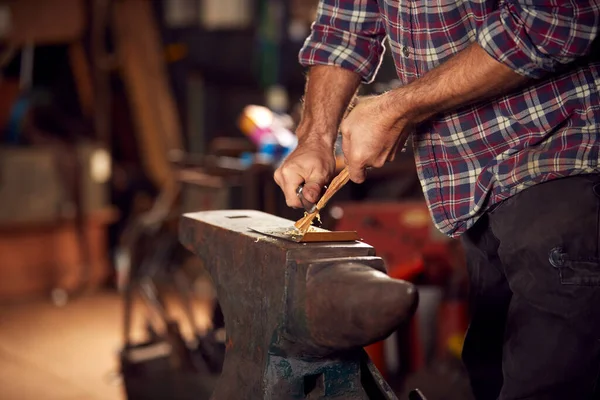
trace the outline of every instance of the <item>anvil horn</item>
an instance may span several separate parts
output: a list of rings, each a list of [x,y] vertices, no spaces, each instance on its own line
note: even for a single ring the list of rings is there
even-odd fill
[[[367,265],[355,262],[348,263],[310,266],[307,272],[306,293],[306,313],[309,331],[315,344],[337,350],[341,350],[356,347],[363,347],[387,337],[414,314],[418,301],[418,295],[413,285],[403,281],[393,279],[382,272]]]

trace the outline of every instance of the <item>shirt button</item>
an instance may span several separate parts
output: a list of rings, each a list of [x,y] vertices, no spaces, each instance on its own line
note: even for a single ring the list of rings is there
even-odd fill
[[[402,49],[402,52],[405,57],[409,57],[410,53],[409,48],[406,46],[405,45]]]
[[[549,253],[549,261],[552,266],[556,268],[560,268],[564,266],[565,264],[565,253],[564,253],[562,248],[560,247],[556,247],[552,249],[551,249]]]

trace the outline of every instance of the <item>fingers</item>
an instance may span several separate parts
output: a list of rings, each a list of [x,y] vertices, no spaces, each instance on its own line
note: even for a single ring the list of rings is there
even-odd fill
[[[284,165],[277,169],[274,175],[275,182],[281,187],[286,200],[286,204],[290,207],[299,208],[303,208],[302,203],[298,197],[296,190],[300,185],[304,184],[302,194],[305,200],[312,203],[316,203],[319,199],[322,189],[327,182],[327,171],[315,168],[307,175],[304,170],[294,165]]]
[[[355,167],[351,165],[348,165],[348,169],[350,180],[358,184],[363,183],[366,179],[366,168],[362,167]]]
[[[366,179],[367,172],[366,172],[368,168],[365,163],[360,161],[352,161],[355,159],[359,159],[361,158],[356,158],[345,156],[344,158],[348,169],[349,175],[351,181],[358,184],[363,183]]]
[[[283,192],[285,197],[287,206],[295,208],[303,208],[300,200],[296,194],[296,190],[298,186],[304,183],[304,179],[301,175],[297,173],[292,170],[281,167],[276,170],[274,175],[274,179]]]
[[[387,158],[388,161],[394,161],[396,154],[400,146],[401,141],[399,140],[397,140],[394,145],[389,154]]]
[[[323,187],[323,183],[319,181],[312,180],[306,182],[303,189],[303,195],[306,200],[311,203],[316,203],[319,199],[319,197]]]
[[[398,119],[397,116],[379,112],[382,102],[387,103],[387,98],[383,95],[364,99],[357,105],[341,123],[340,128],[343,138],[342,147],[351,180],[356,183],[362,183],[366,178],[366,169],[371,168],[382,168],[387,161],[393,160],[399,147],[403,145],[406,140],[405,128],[407,128],[406,121]]]
[[[356,148],[356,146],[352,146],[351,137],[346,125],[342,124],[341,130],[343,135],[342,146],[342,150],[344,155],[344,159],[348,169],[350,180],[356,183],[363,183],[366,178],[366,165],[360,152],[361,150]]]

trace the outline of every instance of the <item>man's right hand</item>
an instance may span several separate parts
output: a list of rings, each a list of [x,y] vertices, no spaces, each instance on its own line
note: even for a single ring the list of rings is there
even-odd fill
[[[341,120],[360,83],[361,77],[356,73],[340,67],[325,65],[317,65],[310,68],[304,99],[303,115],[296,132],[298,139],[298,146],[284,161],[274,174],[274,179],[283,191],[288,206],[302,209],[302,205],[296,193],[298,186],[304,184],[303,197],[308,201],[315,204],[318,200],[324,185],[328,184],[335,171],[334,146]]]
[[[298,145],[294,151],[289,155],[275,172],[274,177],[275,180],[282,190],[286,198],[286,202],[289,207],[300,208],[302,207],[300,200],[297,196],[296,191],[299,186],[304,183],[303,195],[306,200],[312,203],[316,203],[319,199],[323,187],[328,183],[335,171],[335,160],[333,146],[330,142],[323,137],[313,136],[303,136],[299,141]]]

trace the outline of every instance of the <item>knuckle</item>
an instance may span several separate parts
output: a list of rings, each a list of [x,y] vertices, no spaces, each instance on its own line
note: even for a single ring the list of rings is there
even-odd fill
[[[328,176],[328,174],[326,170],[322,169],[317,169],[319,170],[313,170],[313,171],[306,180],[308,182],[321,183],[327,180]]]
[[[348,142],[344,141],[342,143],[342,153],[347,157],[352,152],[352,148]]]
[[[286,200],[286,203],[288,207],[293,208],[298,208],[300,206],[298,201],[296,200]]]
[[[385,164],[385,160],[384,160],[379,159],[372,163],[372,165],[373,167],[380,168]]]
[[[343,136],[345,137],[350,135],[350,128],[348,123],[347,120],[344,120],[340,126],[340,130]]]
[[[364,155],[364,151],[361,147],[357,146],[353,146],[350,152],[350,156],[354,158],[355,159],[359,159],[363,158]]]
[[[283,166],[281,170],[281,175],[283,179],[287,179],[296,174],[295,169],[297,169],[292,166]]]
[[[350,178],[353,182],[358,183],[362,183],[364,180],[363,174],[356,172],[352,174],[350,174]]]
[[[360,162],[357,158],[350,156],[348,156],[347,159],[347,164],[354,169],[354,168],[359,167],[361,163]]]
[[[364,155],[361,151],[354,151],[356,152],[351,152],[349,156],[348,157],[348,161],[354,166],[360,168],[364,167],[365,163],[366,163],[366,159]]]

